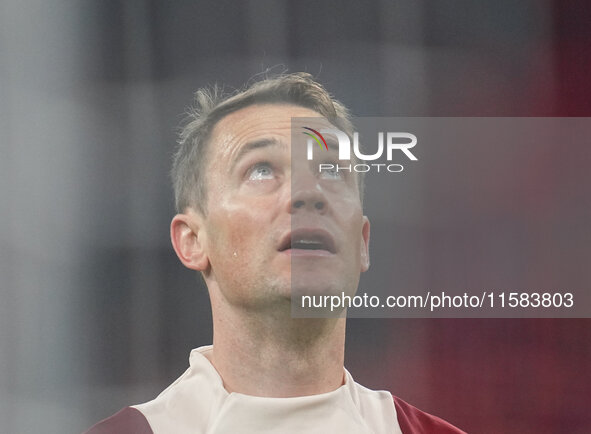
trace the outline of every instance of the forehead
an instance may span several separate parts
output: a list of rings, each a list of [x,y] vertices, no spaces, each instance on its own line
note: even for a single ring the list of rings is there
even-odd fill
[[[209,150],[210,155],[221,158],[230,157],[232,151],[247,143],[263,138],[272,138],[289,143],[291,135],[291,122],[294,117],[316,118],[311,122],[313,127],[321,128],[326,127],[331,127],[330,123],[317,112],[308,108],[290,104],[262,104],[260,105],[252,105],[233,112],[221,119],[215,126],[211,134]]]

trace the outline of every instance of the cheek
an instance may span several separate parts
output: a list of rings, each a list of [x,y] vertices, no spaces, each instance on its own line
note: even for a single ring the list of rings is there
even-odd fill
[[[351,258],[359,259],[360,248],[363,243],[363,234],[362,236],[364,220],[360,207],[353,204],[351,206],[342,208],[340,216],[342,217],[342,229],[343,227],[342,235],[345,239],[343,244],[347,245],[348,253]]]
[[[216,211],[210,215],[213,223],[209,229],[210,250],[229,256],[237,256],[233,253],[242,254],[254,246],[250,246],[257,223],[249,213],[243,210],[231,209],[216,210]]]
[[[349,200],[344,200],[339,203],[335,208],[336,214],[342,222],[343,226],[347,227],[348,230],[360,233],[362,228],[363,222],[363,214],[358,200],[353,199]]]

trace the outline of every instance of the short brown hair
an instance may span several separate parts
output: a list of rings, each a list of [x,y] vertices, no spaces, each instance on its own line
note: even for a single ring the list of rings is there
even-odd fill
[[[189,206],[195,207],[206,214],[205,204],[207,197],[205,178],[203,174],[205,166],[205,153],[211,133],[217,122],[227,115],[247,106],[264,103],[290,103],[311,109],[319,113],[335,126],[348,134],[352,134],[353,128],[349,111],[344,105],[332,97],[321,84],[315,81],[309,73],[295,73],[278,75],[271,78],[267,77],[231,94],[225,94],[221,88],[217,86],[198,90],[195,94],[195,105],[190,109],[185,125],[180,133],[177,151],[174,156],[172,174],[175,197],[176,212],[182,212]],[[362,195],[362,182],[360,177],[359,188]]]

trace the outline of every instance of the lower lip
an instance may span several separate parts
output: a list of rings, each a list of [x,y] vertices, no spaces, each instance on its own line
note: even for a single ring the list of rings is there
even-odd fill
[[[324,257],[333,256],[334,254],[329,251],[325,250],[300,249],[299,249],[289,249],[282,251],[282,253],[290,256],[305,257]]]

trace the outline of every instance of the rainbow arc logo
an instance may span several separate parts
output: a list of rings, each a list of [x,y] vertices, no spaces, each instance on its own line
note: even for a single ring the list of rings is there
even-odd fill
[[[308,127],[302,127],[305,129],[314,133],[314,134],[305,131],[302,133],[312,138],[317,142],[321,149],[323,149],[322,144],[318,138],[320,138],[324,144],[325,149],[328,150],[327,142],[326,141],[320,132]]]

